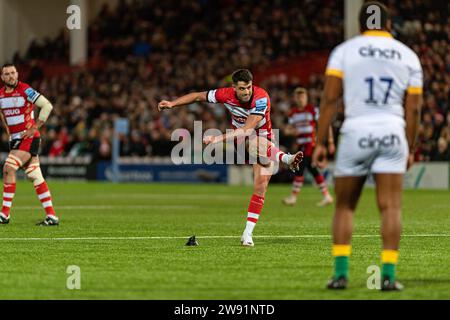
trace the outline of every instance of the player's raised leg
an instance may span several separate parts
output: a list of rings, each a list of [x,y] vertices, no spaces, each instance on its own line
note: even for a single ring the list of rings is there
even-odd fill
[[[291,170],[295,172],[299,169],[299,166],[303,159],[304,154],[301,150],[293,154],[286,153],[277,147],[273,142],[268,139],[260,136],[256,139],[252,139],[257,141],[258,146],[257,148],[259,157],[266,158],[274,162],[286,164],[289,168]]]
[[[254,246],[252,238],[253,231],[259,219],[262,210],[264,205],[265,196],[267,189],[271,176],[267,174],[267,168],[259,164],[253,164],[254,180],[254,187],[253,194],[250,200],[248,208],[246,227],[243,233],[241,240],[241,244],[244,246]]]
[[[45,180],[43,176],[40,168],[40,164],[38,156],[34,156],[30,161],[25,170],[27,177],[33,184],[36,191],[37,196],[43,207],[46,213],[46,218],[41,222],[37,225],[52,226],[59,224],[59,218],[57,217],[53,206],[51,193]]]
[[[27,153],[23,151],[16,150],[12,150],[9,154],[5,162],[3,169],[3,201],[2,210],[0,214],[0,224],[8,224],[10,220],[10,212],[12,204],[16,189],[16,174],[17,170],[21,168],[24,162],[28,161],[31,156]]]
[[[383,249],[381,254],[382,270],[382,290],[390,291],[395,290],[402,290],[403,286],[396,279],[396,267],[398,260],[400,239],[402,226],[401,223],[401,210],[402,196],[403,174],[375,174],[377,201],[381,216],[382,223],[381,227],[381,231],[383,242]]]
[[[330,289],[345,289],[347,285],[349,274],[349,257],[351,253],[351,242],[354,212],[356,208],[365,180],[365,176],[359,177],[337,177],[335,182],[336,202],[335,214],[333,221],[333,243],[332,252],[335,262],[335,269],[333,278],[329,282],[327,287]]]

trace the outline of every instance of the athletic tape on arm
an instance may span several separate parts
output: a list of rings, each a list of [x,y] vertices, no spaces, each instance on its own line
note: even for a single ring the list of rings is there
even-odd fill
[[[53,107],[49,100],[44,97],[42,95],[36,100],[35,105],[39,107],[41,110],[39,114],[38,119],[44,122],[47,120],[53,108]]]

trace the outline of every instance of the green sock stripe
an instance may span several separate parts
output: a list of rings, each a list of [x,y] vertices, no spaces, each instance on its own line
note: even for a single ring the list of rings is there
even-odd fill
[[[395,281],[395,264],[389,264],[387,263],[382,265],[382,273],[383,279],[386,275],[391,281]]]
[[[349,271],[349,257],[347,256],[338,256],[336,257],[335,258],[335,278],[339,278],[339,277],[343,276],[346,278],[348,278]]]

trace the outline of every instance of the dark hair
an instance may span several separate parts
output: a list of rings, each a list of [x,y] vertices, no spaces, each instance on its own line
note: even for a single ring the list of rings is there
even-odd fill
[[[247,69],[240,69],[235,71],[234,71],[231,77],[234,84],[236,84],[240,81],[247,83],[253,80],[253,76],[251,72]]]
[[[3,69],[9,67],[14,67],[16,66],[12,63],[6,63],[1,67],[1,71],[0,73],[3,73]]]
[[[364,3],[360,10],[359,17],[360,30],[362,32],[370,30],[387,30],[387,23],[390,19],[390,16],[388,8],[380,2],[376,1],[370,1],[365,3]],[[377,6],[380,10],[380,24],[379,28],[369,28],[368,23],[368,19],[373,16],[373,12],[367,12],[367,9],[371,6]]]

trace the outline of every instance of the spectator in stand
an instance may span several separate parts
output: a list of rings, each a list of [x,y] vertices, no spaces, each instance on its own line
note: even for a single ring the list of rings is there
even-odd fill
[[[450,161],[450,150],[449,145],[447,140],[442,137],[440,137],[437,142],[437,146],[432,150],[430,160],[433,161],[446,161],[446,162]]]

